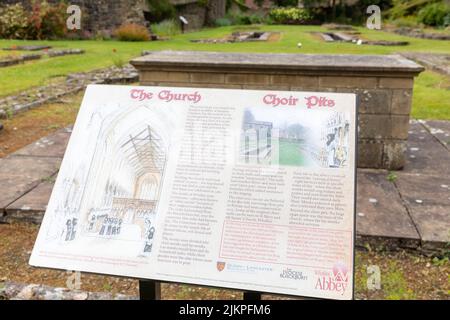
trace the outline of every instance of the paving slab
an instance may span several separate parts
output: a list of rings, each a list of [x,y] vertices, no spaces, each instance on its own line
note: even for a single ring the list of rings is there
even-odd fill
[[[31,144],[15,152],[14,156],[20,155],[23,156],[54,157],[63,158],[71,132],[71,128],[65,128],[57,131],[53,134],[42,138]]]
[[[427,129],[424,125],[414,120],[410,125],[409,135],[406,154],[406,161],[405,166],[402,172],[409,173],[416,173],[436,175],[443,175],[450,176],[450,155],[449,150],[444,147]]]
[[[450,121],[436,120],[426,120],[428,121],[423,121],[423,125],[427,128],[434,137],[440,141],[442,145],[446,147],[449,151],[450,149]]]
[[[20,156],[16,157],[7,157],[0,160],[0,212],[3,212],[6,207],[31,190],[44,180],[52,176],[58,171],[61,160],[60,158],[40,157],[33,157]]]
[[[442,175],[436,176],[420,174],[410,175],[412,174],[399,173],[396,183],[399,190],[413,220],[420,234],[423,244],[444,246],[448,242],[450,242],[450,177],[447,175]]]
[[[36,186],[36,187],[14,202],[6,208],[6,215],[4,221],[8,222],[15,221],[22,221],[34,223],[39,224],[42,220],[54,185],[54,181],[45,181]]]
[[[388,240],[404,242],[408,246],[419,246],[420,239],[413,222],[410,217],[394,184],[387,180],[387,172],[363,170],[358,170],[357,214],[356,221],[356,230],[358,235],[365,237],[372,237],[383,238]]]

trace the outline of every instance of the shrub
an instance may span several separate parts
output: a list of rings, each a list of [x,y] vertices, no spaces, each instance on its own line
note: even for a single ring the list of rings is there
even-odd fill
[[[406,16],[408,17],[404,17],[393,20],[391,22],[395,24],[397,27],[402,28],[416,28],[418,27],[417,18],[414,16]]]
[[[27,35],[27,38],[34,39],[55,39],[64,37],[66,33],[66,5],[62,2],[50,5],[47,1],[33,1],[32,6],[31,14],[29,17],[29,23]]]
[[[444,21],[444,27],[449,27],[450,25],[450,13],[449,13],[445,16]]]
[[[160,36],[172,36],[181,33],[181,29],[180,24],[177,20],[173,19],[168,19],[156,24],[152,24],[151,27],[152,32]]]
[[[9,38],[7,39],[16,38],[25,38],[27,33],[28,23],[28,17],[26,12],[21,4],[16,4],[14,5],[8,5],[0,9],[0,38]]]
[[[258,14],[246,14],[240,11],[231,11],[233,12],[229,12],[225,18],[227,20],[231,23],[229,24],[238,25],[245,25],[258,24],[262,23],[266,20],[265,19],[262,15]]]
[[[149,41],[151,36],[149,30],[145,27],[141,25],[135,24],[124,24],[115,30],[114,35],[121,41]]]
[[[418,13],[418,21],[426,25],[433,26],[444,26],[446,18],[450,13],[450,6],[442,2],[437,3],[433,3],[428,5],[421,9]]]
[[[155,23],[161,22],[164,20],[170,19],[175,17],[176,13],[175,7],[171,4],[169,0],[147,0],[150,10],[149,16],[149,20]]]
[[[228,18],[219,18],[214,21],[215,26],[220,27],[229,26],[233,24],[231,20]]]
[[[312,17],[308,10],[300,8],[290,7],[292,8],[278,8],[272,9],[269,13],[269,17],[272,22],[278,24],[303,24],[307,22],[312,19]]]
[[[33,40],[62,38],[66,32],[66,19],[65,15],[66,9],[64,3],[51,5],[46,1],[33,1],[30,13],[27,12],[21,4],[8,5],[0,9],[0,37],[8,38],[29,39]]]
[[[253,14],[249,16],[249,17],[251,24],[261,24],[265,22],[265,20],[263,16],[259,14]]]

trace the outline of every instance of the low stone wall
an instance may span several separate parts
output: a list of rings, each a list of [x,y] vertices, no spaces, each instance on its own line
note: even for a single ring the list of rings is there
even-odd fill
[[[288,54],[247,54],[233,53],[160,51],[132,60],[131,63],[139,70],[141,85],[245,89],[337,92],[347,93],[352,92],[359,94],[359,143],[358,166],[369,168],[401,169],[405,161],[404,153],[407,140],[412,99],[414,76],[423,71],[423,67],[400,56],[314,55]]]

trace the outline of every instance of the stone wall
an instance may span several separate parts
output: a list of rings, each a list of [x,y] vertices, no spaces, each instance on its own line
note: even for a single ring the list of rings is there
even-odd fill
[[[144,16],[144,11],[146,7],[146,0],[122,0],[118,1],[104,0],[73,0],[69,1],[71,5],[79,5],[82,10],[82,30],[92,32],[110,31],[115,29],[124,23],[131,23],[146,24]],[[1,0],[0,4],[9,4],[20,3],[29,8],[32,0]],[[64,0],[46,0],[50,3],[58,3]]]
[[[79,5],[82,10],[82,30],[94,33],[105,31],[111,31],[125,23],[135,23],[145,25],[149,25],[144,16],[144,12],[150,10],[146,0],[121,0],[117,1],[107,0],[72,0],[68,2],[73,5]],[[203,5],[196,0],[169,0],[176,6],[177,14],[185,16],[189,22],[186,30],[194,30],[202,28],[207,22],[212,24],[216,19],[225,16],[225,0],[210,0],[208,6]],[[0,0],[0,4],[8,4],[21,3],[29,8],[32,0]],[[46,0],[50,3],[58,3],[64,0]]]
[[[169,52],[156,52],[136,59],[131,62],[139,71],[141,85],[200,87],[215,88],[283,90],[339,92],[353,92],[358,94],[359,102],[359,123],[358,166],[368,168],[402,169],[405,161],[404,154],[408,134],[414,76],[423,71],[422,67],[411,61],[399,56],[314,55],[286,54],[251,54],[196,52]]]

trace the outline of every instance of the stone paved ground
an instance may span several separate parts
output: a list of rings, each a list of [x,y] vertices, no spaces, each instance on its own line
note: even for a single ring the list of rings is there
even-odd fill
[[[450,242],[450,121],[411,121],[407,155],[408,160],[404,170],[391,173],[384,170],[358,169],[357,219],[357,228],[358,244],[375,242],[393,248],[403,248],[420,249],[427,253],[439,251]],[[71,131],[69,127],[39,140],[0,160],[0,222],[25,221],[39,223],[43,216]]]

